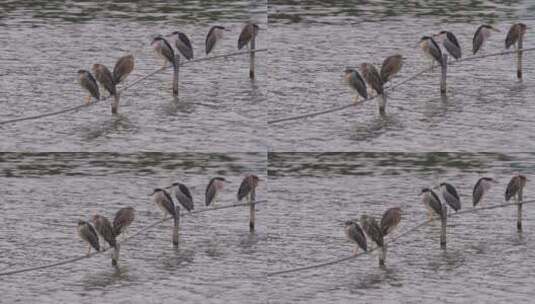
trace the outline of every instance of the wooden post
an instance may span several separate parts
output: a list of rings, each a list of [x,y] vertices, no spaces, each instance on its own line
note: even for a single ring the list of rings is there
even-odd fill
[[[447,207],[444,203],[444,205],[442,205],[441,220],[441,229],[440,244],[442,249],[445,249],[446,247],[446,237],[447,217]]]
[[[255,47],[255,43],[256,33],[253,33],[253,36],[250,42],[250,69],[249,73],[250,79],[254,79],[255,77],[255,51],[254,53]]]
[[[522,230],[522,210],[523,192],[523,188],[520,188],[518,195],[517,202],[517,231],[521,232]]]
[[[442,61],[443,64],[441,66],[441,80],[440,87],[441,95],[445,95],[446,93],[446,86],[447,72],[448,60],[448,56],[447,54],[443,54]]]
[[[175,64],[173,72],[174,72],[173,79],[173,94],[174,96],[178,96],[178,87],[179,77],[180,55],[176,54],[178,55],[175,55]]]
[[[379,258],[379,266],[384,266],[385,264],[387,248],[386,244],[382,244],[384,245],[381,248],[381,252]]]
[[[250,219],[249,224],[250,232],[254,232],[255,228],[255,190],[254,187],[250,194],[250,200],[249,198],[250,208]]]
[[[113,266],[117,266],[118,265],[119,255],[120,247],[119,243],[116,243],[116,247],[115,245],[112,255],[112,264]]]
[[[177,205],[175,208],[176,212],[176,216],[174,220],[173,235],[173,244],[174,246],[178,246],[179,242],[179,232],[180,214],[180,209]]]
[[[522,51],[518,51],[517,54],[517,77],[518,79],[522,79],[522,56],[523,52]],[[523,35],[520,35],[517,46],[517,50],[521,50],[523,47]]]

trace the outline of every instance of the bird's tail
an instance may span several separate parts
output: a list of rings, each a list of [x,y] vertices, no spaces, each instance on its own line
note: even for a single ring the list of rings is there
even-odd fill
[[[119,257],[120,245],[117,243],[116,242],[114,247],[113,245],[112,259],[112,264],[113,266],[117,266],[119,259]]]
[[[119,103],[120,99],[120,95],[117,91],[116,93],[115,91],[114,98],[111,104],[111,108],[112,114],[117,114],[118,112]]]
[[[379,94],[377,98],[378,102],[379,112],[381,115],[385,115],[386,113],[386,102],[387,102],[386,98],[386,94],[384,92],[381,94]]]
[[[173,63],[173,94],[174,96],[178,96],[178,86],[179,68],[177,58],[178,57],[175,57],[172,63]]]

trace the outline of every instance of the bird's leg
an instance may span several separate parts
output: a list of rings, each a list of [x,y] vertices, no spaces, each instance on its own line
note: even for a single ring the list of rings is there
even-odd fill
[[[91,102],[91,95],[87,95],[85,98],[85,102],[86,104],[90,104]]]
[[[92,245],[88,244],[88,248],[87,255],[89,255],[91,250],[91,246]]]

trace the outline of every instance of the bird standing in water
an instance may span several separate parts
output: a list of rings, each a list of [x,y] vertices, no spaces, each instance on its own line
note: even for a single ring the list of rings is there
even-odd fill
[[[400,54],[396,54],[388,57],[384,60],[381,67],[380,74],[383,85],[389,81],[401,70],[403,63],[403,58]]]
[[[78,80],[81,87],[85,89],[89,94],[89,95],[85,97],[85,101],[87,105],[88,104],[91,103],[91,99],[92,97],[96,99],[96,100],[100,100],[100,94],[98,85],[95,79],[91,73],[89,71],[85,70],[78,70]]]
[[[500,32],[499,30],[489,25],[485,24],[480,26],[479,26],[474,35],[473,40],[473,53],[474,55],[480,50],[484,43],[491,35],[491,31]]]
[[[380,114],[383,115],[385,114],[386,100],[386,96],[384,92],[383,84],[383,80],[381,78],[380,74],[374,65],[367,63],[363,63],[360,65],[360,69],[363,78],[368,84],[377,94],[377,100]]]
[[[509,30],[505,40],[505,45],[506,49],[508,49],[513,45],[515,45],[515,48],[518,49],[518,45],[517,43],[521,36],[522,37],[523,37],[526,31],[527,27],[525,24],[521,23],[515,23],[517,24],[513,24]]]
[[[386,210],[382,217],[381,222],[381,229],[383,236],[385,236],[389,234],[397,227],[400,222],[401,218],[401,208],[397,207],[393,207],[395,208],[390,208]]]
[[[217,198],[218,193],[224,189],[224,184],[229,182],[224,178],[222,177],[215,177],[211,179],[210,179],[205,192],[205,202],[206,206],[208,206],[213,203],[214,207],[215,206]]]
[[[462,54],[462,50],[460,45],[456,37],[452,32],[446,31],[442,31],[437,34],[433,36],[437,39],[437,41],[441,42],[444,47],[448,52],[448,53],[456,59],[457,59],[461,58]]]
[[[355,246],[353,250],[353,255],[356,255],[358,251],[358,247],[360,247],[363,251],[367,252],[367,242],[366,237],[363,231],[359,225],[356,222],[352,221],[346,221],[345,223],[345,227],[344,229],[346,237],[355,244]]]
[[[100,251],[100,246],[98,237],[97,233],[93,227],[90,223],[85,221],[79,220],[77,230],[79,235],[81,239],[88,243],[88,248],[87,255],[89,255],[91,250],[92,246],[97,252]]]
[[[113,227],[109,220],[105,217],[97,214],[98,215],[94,215],[92,219],[95,229],[100,236],[109,244],[111,248],[114,248],[114,251],[112,255],[112,265],[117,265],[118,258],[119,254],[119,245],[116,241],[116,237],[115,236]]]
[[[182,32],[178,31],[176,31],[167,36],[172,38],[174,39],[174,43],[177,49],[180,53],[184,57],[188,60],[190,60],[194,58],[193,48],[191,43],[190,40],[187,35]]]
[[[252,39],[254,36],[255,38],[258,33],[259,29],[258,25],[251,22],[248,22],[243,28],[240,34],[238,41],[238,49],[240,50],[247,44],[248,44],[250,49],[250,45],[249,43]]]
[[[190,212],[194,209],[194,205],[193,198],[189,189],[186,185],[178,182],[176,182],[167,188],[172,188],[172,190],[177,200],[183,208]]]
[[[439,198],[434,191],[428,188],[423,188],[420,194],[422,197],[422,201],[428,211],[428,220],[432,220],[433,216],[433,212],[440,216],[442,215],[442,204]]]
[[[442,195],[447,204],[456,212],[461,209],[461,203],[460,198],[454,186],[448,183],[442,183],[441,182],[440,187],[442,191]]]
[[[514,197],[516,203],[519,203],[521,199],[521,194],[526,184],[527,180],[527,178],[523,175],[514,175],[508,184],[505,194],[505,200],[508,201],[512,198]]]
[[[434,66],[434,61],[436,61],[441,65],[439,66],[443,66],[443,58],[441,49],[433,38],[428,36],[423,36],[420,41],[420,47],[426,56],[427,57],[431,59],[431,68],[435,67]]]
[[[160,36],[158,36],[153,39],[151,44],[156,53],[164,60],[163,63],[162,69],[166,67],[168,62],[172,64],[173,70],[173,95],[176,96],[178,95],[178,68],[175,56],[173,49],[167,40]]]
[[[205,47],[206,55],[207,55],[214,49],[216,45],[223,37],[223,32],[228,30],[225,27],[221,26],[212,26],[209,31],[206,37]]]
[[[113,75],[112,74],[107,67],[101,64],[95,64],[92,66],[92,70],[98,82],[109,92],[110,96],[114,96],[114,100],[112,102],[112,113],[116,115],[117,111],[119,102],[119,96],[116,90],[116,87]]]

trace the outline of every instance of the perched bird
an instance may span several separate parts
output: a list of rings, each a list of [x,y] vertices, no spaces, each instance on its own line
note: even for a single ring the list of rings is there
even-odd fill
[[[509,49],[515,43],[515,47],[519,47],[516,44],[520,37],[523,37],[526,31],[527,27],[525,24],[521,23],[515,23],[517,24],[513,24],[509,30],[505,40],[505,45],[506,49]]]
[[[365,215],[360,216],[360,221],[363,230],[369,238],[373,240],[379,247],[384,247],[384,236],[382,230],[380,226],[377,222],[374,217]]]
[[[389,81],[401,70],[403,63],[403,58],[400,54],[396,54],[388,57],[384,60],[381,67],[380,74],[383,84],[383,85]]]
[[[461,209],[461,205],[460,198],[454,186],[448,183],[442,183],[441,182],[440,187],[442,191],[442,195],[447,204],[453,209],[457,212],[457,211]]]
[[[190,213],[194,208],[193,198],[190,191],[187,186],[181,183],[177,182],[176,182],[167,188],[172,188],[173,191],[176,198],[182,207],[186,209]]]
[[[151,195],[152,196],[153,196],[154,201],[159,208],[161,209],[164,214],[163,219],[165,219],[167,214],[171,215],[175,220],[176,222],[176,215],[177,217],[175,205],[171,197],[168,192],[163,189],[157,188],[156,188]]]
[[[428,36],[423,36],[420,40],[420,47],[426,56],[432,60],[431,63],[431,67],[435,66],[434,65],[434,61],[436,61],[441,65],[439,66],[443,66],[443,58],[441,49],[433,38]]]
[[[92,221],[95,229],[102,239],[104,239],[111,247],[115,247],[116,243],[115,235],[114,235],[113,231],[113,227],[109,220],[105,217],[97,214],[93,216]]]
[[[100,100],[100,96],[99,89],[98,85],[95,79],[89,71],[85,70],[78,70],[78,79],[81,86],[84,89],[89,93],[89,95],[85,97],[85,101],[88,105],[91,101],[92,97],[96,99],[96,100]]]
[[[379,73],[375,66],[371,64],[367,63],[363,63],[360,65],[360,69],[363,78],[368,84],[377,94],[377,100],[380,114],[385,114],[386,101],[386,97],[384,91],[383,82]]]
[[[153,39],[151,44],[155,51],[160,57],[164,59],[162,68],[165,68],[167,62],[171,63],[173,67],[173,95],[176,96],[178,95],[178,67],[176,63],[175,55],[173,49],[167,40],[160,36],[158,36]]]
[[[82,240],[83,240],[88,243],[88,250],[87,255],[89,255],[92,247],[97,251],[100,251],[100,248],[99,241],[97,233],[91,224],[85,221],[80,220],[79,219],[77,231],[78,229],[78,234]]]
[[[494,179],[486,177],[483,177],[478,180],[474,187],[473,192],[473,206],[475,207],[477,204],[481,202],[484,195],[491,187],[493,183],[497,183]]]
[[[116,85],[120,83],[124,82],[128,75],[133,71],[134,67],[134,56],[130,54],[126,55],[119,58],[116,63],[113,70],[113,80]]]
[[[458,59],[462,57],[462,50],[460,45],[456,37],[452,32],[446,31],[442,31],[437,34],[433,36],[440,42],[441,42],[444,47],[448,52],[448,53],[456,59]]]
[[[113,222],[113,233],[116,237],[127,230],[130,225],[131,225],[135,218],[135,209],[132,207],[126,207],[119,209],[115,215]]]
[[[434,191],[428,188],[423,188],[420,194],[421,196],[422,194],[422,201],[423,203],[426,207],[428,211],[428,219],[430,220],[432,219],[433,211],[440,216],[442,215],[442,204],[439,198]]]
[[[174,42],[177,49],[182,55],[184,57],[188,60],[189,60],[193,59],[194,55],[193,54],[193,48],[189,38],[184,33],[179,31],[176,31],[168,35],[174,38]]]
[[[254,192],[258,184],[259,180],[258,176],[250,174],[245,177],[240,185],[237,196],[238,201],[240,201],[247,196],[250,203],[252,199],[251,195],[253,191]]]
[[[252,38],[256,36],[259,30],[259,26],[258,25],[251,22],[247,22],[245,26],[243,28],[240,34],[238,41],[238,49],[241,50],[244,46],[250,42]]]
[[[490,37],[491,33],[491,31],[500,32],[499,30],[489,25],[485,24],[480,26],[479,26],[474,35],[473,40],[473,54],[475,55],[481,48],[484,42]]]
[[[223,190],[224,186],[224,184],[228,182],[225,178],[221,177],[215,177],[211,179],[210,180],[207,186],[205,194],[205,202],[206,206],[209,206],[213,201],[214,205],[215,205],[218,193]]]
[[[359,225],[356,222],[352,221],[346,221],[345,223],[345,227],[344,229],[346,237],[355,244],[355,246],[353,250],[353,255],[357,254],[358,247],[360,247],[363,251],[367,252],[367,242],[366,237],[363,231]]]
[[[222,26],[212,26],[209,31],[206,37],[206,44],[205,42],[206,50],[206,55],[207,55],[213,50],[219,40],[220,41],[223,37],[223,32],[226,31],[226,28]]]
[[[393,207],[395,208],[390,208],[386,210],[382,217],[381,222],[381,229],[383,236],[385,236],[389,234],[396,228],[399,223],[401,219],[401,208],[397,207]]]
[[[518,203],[520,200],[520,194],[525,186],[527,179],[524,175],[514,175],[508,184],[505,194],[505,200],[508,201],[513,197],[515,197],[515,201]]]
[[[92,70],[98,82],[109,92],[110,96],[114,96],[114,100],[112,103],[112,113],[116,114],[119,102],[119,94],[117,93],[114,78],[112,74],[107,67],[101,64],[95,64],[92,66]]]
[[[368,98],[367,88],[365,82],[357,70],[351,68],[347,68],[344,72],[345,74],[344,78],[348,85],[358,92],[357,93],[363,98],[366,99]],[[353,99],[355,103],[358,101],[358,95],[355,95]]]

